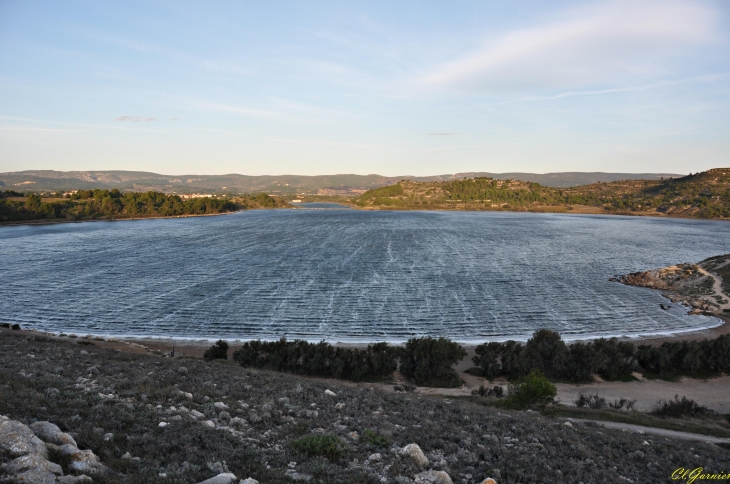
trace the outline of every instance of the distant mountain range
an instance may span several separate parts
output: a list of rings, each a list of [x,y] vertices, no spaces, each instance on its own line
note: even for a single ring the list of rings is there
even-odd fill
[[[217,175],[187,175],[175,176],[144,172],[122,171],[76,171],[30,170],[26,171],[0,173],[0,187],[21,191],[50,192],[97,188],[117,188],[121,190],[144,191],[152,190],[167,193],[264,193],[280,195],[306,194],[313,195],[359,195],[368,190],[396,183],[401,180],[424,182],[451,181],[466,178],[487,177],[535,182],[549,187],[565,188],[603,182],[631,179],[658,180],[662,178],[679,177],[684,175],[664,173],[614,173],[592,172],[563,172],[542,174],[526,173],[500,173],[472,172],[421,177],[413,176],[388,177],[379,175],[361,175],[347,174],[312,176],[291,175],[271,176],[249,176],[237,174]]]

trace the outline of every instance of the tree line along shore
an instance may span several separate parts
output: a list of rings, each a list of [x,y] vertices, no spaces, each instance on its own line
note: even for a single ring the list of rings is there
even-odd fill
[[[327,197],[304,197],[305,200],[331,200],[362,209],[472,210],[594,213],[644,215],[714,219],[730,219],[730,168],[717,168],[683,177],[658,180],[627,180],[593,184],[570,188],[555,188],[521,180],[501,180],[485,177],[438,182],[420,182],[406,181],[370,190],[355,198]],[[285,199],[263,193],[220,197],[183,198],[154,191],[145,192],[121,191],[117,189],[96,189],[43,195],[11,190],[0,191],[0,223],[39,220],[88,220],[217,214],[240,210],[263,208],[293,208]]]
[[[59,193],[44,197],[34,193],[25,193],[8,190],[0,193],[0,222],[37,221],[71,221],[166,217],[219,214],[249,209],[285,207],[289,205],[284,201],[266,194],[244,195],[228,198],[201,197],[184,199],[176,195],[170,195],[158,192],[122,192],[117,189],[108,190],[95,189],[93,190],[79,190],[73,193]]]

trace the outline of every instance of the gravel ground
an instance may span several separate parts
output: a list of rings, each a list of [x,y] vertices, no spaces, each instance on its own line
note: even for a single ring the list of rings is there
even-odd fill
[[[349,483],[410,483],[424,468],[447,471],[455,483],[479,483],[488,475],[500,483],[569,482],[668,482],[674,469],[703,467],[706,472],[730,472],[730,451],[711,444],[683,441],[604,428],[594,424],[551,419],[534,412],[505,411],[475,403],[436,396],[384,392],[355,385],[245,369],[229,361],[206,362],[199,359],[162,358],[148,354],[131,354],[100,347],[87,340],[61,341],[4,330],[0,334],[0,413],[27,424],[46,419],[73,435],[80,448],[92,449],[112,471],[95,482],[146,483],[195,483],[229,470],[241,479],[253,477],[262,484],[294,482]],[[305,456],[293,451],[291,444],[298,437],[317,434],[334,435],[341,439],[345,452],[337,458]],[[430,462],[425,468],[397,450],[411,443],[418,444]],[[383,437],[377,444],[362,437],[367,429]],[[128,452],[133,459],[121,457]]]

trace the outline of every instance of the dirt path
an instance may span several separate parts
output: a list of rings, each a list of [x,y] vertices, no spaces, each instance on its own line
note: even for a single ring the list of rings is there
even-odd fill
[[[713,278],[713,289],[716,295],[720,296],[720,297],[724,296],[726,303],[720,304],[715,301],[715,303],[719,305],[721,311],[726,309],[730,310],[730,295],[725,294],[722,290],[722,280],[721,276],[709,272],[703,268],[698,264],[697,269],[706,276]]]
[[[597,394],[611,401],[623,398],[636,399],[635,408],[640,411],[650,411],[659,399],[673,399],[675,395],[687,397],[702,405],[712,409],[722,414],[730,414],[730,376],[727,375],[706,380],[682,378],[678,381],[650,380],[643,379],[639,381],[627,382],[598,382],[580,385],[557,383],[558,397],[563,404],[570,404],[577,399],[579,394]]]
[[[609,429],[614,429],[643,434],[650,434],[659,436],[684,440],[691,440],[712,443],[730,443],[730,438],[722,438],[699,434],[677,431],[666,429],[614,422],[585,419],[572,419],[573,422],[593,422]]]

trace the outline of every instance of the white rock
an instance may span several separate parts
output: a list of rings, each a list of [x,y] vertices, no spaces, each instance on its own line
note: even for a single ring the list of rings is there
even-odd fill
[[[249,477],[249,478],[240,481],[239,484],[259,484],[259,482],[258,481],[254,479]]]
[[[345,403],[344,403],[340,402],[342,403],[338,403],[335,405],[335,409],[340,410],[345,407]]]
[[[50,472],[40,469],[32,469],[13,476],[13,482],[17,483],[40,484],[56,484],[56,475]]]
[[[65,455],[69,456],[71,461],[68,467],[73,471],[79,473],[102,473],[106,470],[105,466],[101,463],[96,455],[90,450],[80,450],[75,446],[68,444],[60,446],[60,452]]]
[[[453,482],[449,475],[445,472],[441,471],[430,470],[425,472],[420,473],[413,477],[416,484],[453,484]]]
[[[12,458],[19,457],[25,455],[40,455],[47,458],[48,453],[47,449],[43,441],[33,434],[33,432],[25,425],[17,421],[4,417],[0,422],[0,452],[7,455]]]
[[[72,444],[70,445],[78,446],[72,436],[67,433],[62,432],[59,427],[52,423],[45,421],[38,421],[40,422],[35,422],[29,426],[35,435],[45,442],[57,445]]]
[[[569,428],[574,428],[572,424],[569,422],[565,422],[563,425]]]
[[[226,410],[230,407],[223,402],[216,402],[212,405],[216,408],[222,410]]]
[[[203,425],[210,428],[215,428],[215,424],[214,422],[210,420],[207,420],[202,422]]]
[[[230,473],[220,473],[218,475],[206,480],[197,484],[234,484],[237,478],[234,474]]]
[[[167,426],[168,424],[168,423],[163,421],[158,424],[158,427],[163,428]]]
[[[413,459],[418,465],[423,467],[427,466],[429,462],[419,446],[414,443],[407,445],[400,450],[400,455],[409,457]]]
[[[486,478],[479,484],[497,484],[496,480],[490,477]]]
[[[379,453],[373,453],[375,454],[371,454],[368,458],[369,461],[380,461],[382,457],[383,456]]]
[[[196,419],[203,418],[205,415],[203,413],[196,410],[192,410],[189,412],[192,417]]]
[[[113,433],[107,433],[103,435],[103,441],[107,442],[113,440],[114,436]]]
[[[324,393],[328,396],[336,396],[336,393],[328,389],[326,389]]]
[[[64,475],[60,465],[50,462],[41,456],[39,455],[26,455],[17,458],[4,466],[5,471],[10,474],[19,474],[29,470],[36,469],[58,475]]]

